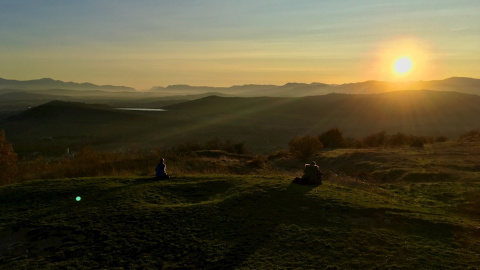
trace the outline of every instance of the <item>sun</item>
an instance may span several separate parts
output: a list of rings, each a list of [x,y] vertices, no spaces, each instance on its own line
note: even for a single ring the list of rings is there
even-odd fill
[[[408,57],[399,57],[394,63],[394,70],[397,74],[402,75],[406,74],[407,73],[412,70],[413,66],[413,64],[412,60]]]
[[[441,59],[442,54],[428,41],[417,37],[408,37],[395,37],[380,41],[369,51],[366,51],[363,64],[358,66],[363,78],[374,80],[403,82],[404,81],[426,80],[426,79],[437,75],[438,71],[442,64]]]

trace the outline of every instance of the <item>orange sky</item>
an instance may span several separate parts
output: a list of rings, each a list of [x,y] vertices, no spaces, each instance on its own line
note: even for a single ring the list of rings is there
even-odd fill
[[[288,82],[305,82],[344,83],[371,80],[419,80],[442,79],[453,76],[480,78],[480,0],[395,1],[321,1],[307,0],[229,1],[202,0],[193,2],[177,1],[129,1],[101,2],[92,0],[60,2],[52,0],[40,1],[13,1],[4,1],[0,10],[0,33],[2,37],[0,44],[0,78],[26,80],[48,77],[59,80],[131,86],[139,90],[174,84],[225,86],[241,84],[284,84]],[[412,70],[401,77],[392,70],[394,60],[408,55],[413,64]]]

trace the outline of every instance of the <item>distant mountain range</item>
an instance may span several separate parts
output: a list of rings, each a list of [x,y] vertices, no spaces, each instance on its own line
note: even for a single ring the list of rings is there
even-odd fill
[[[185,95],[198,95],[210,92],[214,92],[223,95],[248,97],[265,96],[288,97],[295,97],[321,95],[332,93],[359,94],[372,94],[403,90],[424,90],[449,91],[480,95],[480,79],[461,77],[452,77],[447,79],[441,80],[402,82],[369,81],[354,83],[338,84],[312,83],[289,83],[280,86],[276,85],[261,85],[251,84],[226,87],[197,86],[183,85],[172,85],[165,87],[156,86],[147,92],[150,96],[163,97]],[[91,95],[111,97],[112,93],[119,92],[125,93],[126,92],[135,93],[135,89],[130,87],[106,85],[101,86],[88,83],[65,82],[46,78],[44,79],[23,81],[13,80],[8,80],[0,78],[0,94],[20,90],[38,94],[53,94],[65,96]]]
[[[226,87],[193,86],[185,85],[173,85],[166,87],[154,87],[150,90],[166,95],[181,94],[190,94],[204,92],[216,92],[236,96],[265,96],[294,97],[320,95],[332,93],[359,94],[372,94],[403,90],[424,90],[447,91],[459,92],[480,95],[480,79],[461,77],[453,77],[442,80],[403,82],[368,81],[355,83],[350,83],[337,85],[333,84],[315,83],[308,84],[304,83],[288,83],[282,86],[272,85],[246,85]]]
[[[11,80],[0,78],[0,90],[4,89],[23,90],[49,90],[54,89],[77,90],[93,90],[112,91],[119,92],[130,91],[135,91],[134,88],[122,86],[102,85],[101,86],[89,83],[85,83],[65,82],[48,78],[46,78],[35,80],[20,81],[18,80]]]

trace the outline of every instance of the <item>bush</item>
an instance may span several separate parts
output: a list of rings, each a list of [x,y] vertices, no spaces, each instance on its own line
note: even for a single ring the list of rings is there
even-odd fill
[[[230,140],[226,140],[224,144],[221,146],[222,150],[223,150],[230,153],[241,154],[246,154],[248,151],[246,147],[244,142],[236,143]]]
[[[337,128],[333,128],[319,135],[318,138],[323,145],[323,147],[330,148],[341,148],[345,146],[345,141],[343,137],[342,132]]]
[[[371,147],[379,147],[385,145],[386,139],[386,132],[384,131],[367,136],[362,141],[366,146]]]
[[[443,142],[447,142],[448,140],[449,139],[445,136],[438,136],[435,140],[435,142],[439,142],[439,143]]]
[[[250,167],[257,168],[262,168],[264,167],[267,160],[265,157],[261,156],[254,156],[252,159],[247,162],[247,163]]]
[[[292,139],[289,143],[289,150],[291,154],[298,158],[305,159],[306,159],[316,153],[323,148],[323,144],[316,138],[308,135],[307,136],[299,137]]]
[[[412,142],[410,146],[413,147],[419,148],[423,148],[424,146],[424,141],[420,139],[416,138],[418,139],[416,139]]]
[[[350,148],[365,148],[366,146],[362,141],[354,138],[345,138],[345,147]]]
[[[1,129],[0,134],[0,185],[13,183],[16,180],[18,171],[18,163],[17,165],[18,160],[17,155],[14,150],[12,145],[6,140],[5,131]]]
[[[397,133],[388,137],[387,141],[387,145],[395,147],[407,145],[411,144],[412,141],[411,136],[407,135],[408,134],[400,133],[401,132]]]
[[[472,130],[466,133],[461,135],[459,139],[461,141],[480,141],[480,130]]]

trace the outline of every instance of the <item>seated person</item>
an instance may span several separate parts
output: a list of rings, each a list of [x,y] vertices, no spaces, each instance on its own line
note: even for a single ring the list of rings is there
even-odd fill
[[[303,176],[295,181],[293,181],[300,184],[321,185],[322,183],[322,173],[319,168],[318,165],[316,165],[315,161],[313,161],[309,164],[305,164],[305,167]]]
[[[170,177],[166,172],[166,167],[165,160],[162,158],[161,158],[159,163],[156,167],[155,169],[156,173],[156,178],[159,179],[170,179]]]

